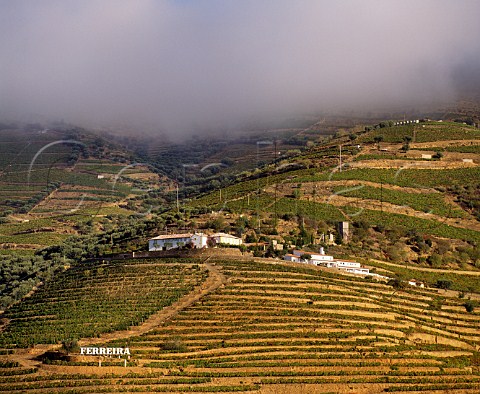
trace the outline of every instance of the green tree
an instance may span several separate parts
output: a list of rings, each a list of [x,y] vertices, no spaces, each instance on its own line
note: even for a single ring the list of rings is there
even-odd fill
[[[443,259],[441,255],[437,253],[434,253],[427,258],[427,263],[434,268],[438,268],[442,266],[443,264]]]
[[[463,305],[468,313],[473,313],[475,308],[477,305],[476,301],[468,300]]]
[[[399,278],[392,278],[386,283],[396,289],[404,289],[406,286],[406,282],[403,280]]]
[[[435,285],[435,287],[439,288],[440,289],[450,289],[452,285],[452,281],[444,279],[438,279]]]
[[[68,339],[70,340],[66,340],[62,341],[62,348],[65,352],[70,353],[78,352],[80,348],[76,339]]]
[[[311,254],[305,253],[300,256],[301,260],[306,261],[311,260],[312,257]]]
[[[378,135],[374,137],[374,141],[377,145],[377,149],[380,150],[380,141],[381,143],[384,139],[385,138],[381,135]]]

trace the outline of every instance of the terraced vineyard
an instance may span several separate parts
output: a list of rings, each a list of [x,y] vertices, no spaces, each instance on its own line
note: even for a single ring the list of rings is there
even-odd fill
[[[124,335],[102,344],[108,347],[129,347],[132,354],[125,367],[121,358],[104,359],[100,368],[98,357],[80,356],[73,351],[70,356],[46,365],[15,354],[2,356],[0,391],[87,393],[112,392],[181,392],[342,393],[416,392],[429,393],[477,393],[480,389],[479,325],[480,319],[478,312],[467,313],[461,299],[435,289],[416,289],[396,290],[389,286],[304,265],[288,265],[282,262],[242,260],[211,260],[208,264],[215,264],[225,283],[193,304],[188,304],[147,332],[138,336]],[[200,271],[191,270],[199,260],[182,260],[162,265],[180,270],[183,281],[198,283]],[[136,274],[146,280],[145,271],[162,262],[144,260],[133,264],[111,263],[112,267],[127,269],[133,280]],[[33,315],[18,317],[26,329],[35,322]],[[47,286],[41,298],[52,301],[56,290]],[[66,286],[62,294],[78,294]],[[94,339],[82,343],[100,343]],[[88,282],[89,289],[96,282]],[[18,313],[24,308],[19,304]]]
[[[205,274],[198,265],[178,264],[166,261],[161,263],[137,264],[133,262],[126,264],[122,262],[104,263],[84,263],[73,268],[66,270],[44,285],[29,298],[9,309],[2,317],[8,321],[7,329],[0,335],[0,341],[4,346],[13,344],[19,348],[39,343],[56,343],[74,338],[94,337],[103,333],[126,329],[130,326],[141,324],[148,317],[163,307],[169,305],[190,291],[205,278]]]

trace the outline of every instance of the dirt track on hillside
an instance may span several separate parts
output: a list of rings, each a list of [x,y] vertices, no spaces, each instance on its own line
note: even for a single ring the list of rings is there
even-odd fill
[[[400,214],[428,220],[435,220],[436,222],[445,224],[454,227],[463,228],[478,231],[480,231],[480,224],[476,219],[458,218],[451,218],[427,212],[418,211],[408,206],[400,206],[389,203],[376,200],[362,199],[351,197],[346,197],[338,195],[333,195],[324,201],[318,201],[341,207],[347,205],[351,205],[358,208],[357,214],[360,215],[363,209],[381,211],[389,213]]]
[[[410,143],[410,149],[423,148],[434,148],[438,147],[461,146],[472,146],[480,144],[480,140],[476,139],[472,140],[447,140],[441,141],[419,142],[414,142]]]
[[[414,270],[429,272],[442,273],[453,273],[463,275],[465,275],[480,276],[480,271],[453,270],[445,269],[439,269],[424,267],[417,267],[412,265],[408,265],[408,268]],[[405,267],[404,263],[403,265],[385,261],[381,260],[373,259],[373,261],[376,261],[383,264],[392,266],[400,268],[404,268]]]
[[[366,168],[389,169],[426,169],[441,170],[461,168],[468,168],[477,167],[477,164],[473,163],[467,163],[460,161],[410,161],[398,159],[381,160],[377,159],[369,160],[355,162],[348,162],[351,169],[356,168]]]
[[[432,193],[440,193],[433,188],[427,188],[409,187],[401,186],[393,184],[376,182],[368,181],[358,179],[360,180],[335,180],[316,182],[306,182],[302,184],[302,190],[304,190],[305,194],[309,194],[311,195],[314,188],[319,185],[323,188],[326,187],[333,187],[358,186],[360,185],[365,186],[369,186],[377,188],[383,187],[385,189],[402,191],[402,192],[419,194]]]

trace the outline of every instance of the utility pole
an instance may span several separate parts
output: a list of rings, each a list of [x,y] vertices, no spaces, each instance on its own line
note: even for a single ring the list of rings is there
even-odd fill
[[[260,185],[259,174],[256,174],[257,178],[256,181],[257,185],[256,196],[256,208],[257,226],[257,230],[259,234],[260,232],[260,218],[259,207],[259,203]],[[259,169],[259,146],[260,142],[258,141],[257,140],[256,147],[256,167],[258,171]]]
[[[342,170],[342,144],[340,144],[339,147],[340,148],[339,153],[339,172],[343,171]]]
[[[276,231],[277,225],[278,216],[277,209],[277,194],[278,184],[276,181],[274,192],[275,192],[274,199],[274,228]],[[275,137],[274,142],[274,150],[275,150],[274,154],[275,166],[275,170],[277,170],[277,141]]]
[[[185,209],[186,191],[186,165],[184,164],[182,165],[183,169],[183,186],[182,203],[183,213],[182,218],[185,219]],[[178,196],[178,192],[177,190],[177,194]],[[178,211],[178,208],[177,209]]]
[[[179,213],[179,191],[178,182],[176,185],[176,199],[177,213]]]
[[[260,213],[259,204],[260,192],[261,194],[260,185],[260,181],[259,174],[257,174],[257,192],[256,205],[256,209],[258,225],[258,231],[260,234],[261,224]],[[257,169],[259,170],[260,165],[259,164],[260,145],[273,145],[272,141],[266,140],[264,141],[257,141],[256,144],[256,159]],[[268,186],[268,175],[267,178],[266,186]]]
[[[316,195],[317,187],[316,183],[315,183],[312,190],[314,207],[314,215],[315,231],[314,235],[313,244],[315,244],[316,236],[317,238],[318,228],[317,207],[316,200]]]
[[[183,178],[182,185],[183,189],[182,198],[182,205],[184,205],[187,197],[186,186],[186,168],[189,167],[197,167],[197,164],[182,164],[183,172]],[[177,186],[178,188],[178,183]]]
[[[381,181],[381,197],[380,195],[381,199],[381,213],[383,213],[383,181]]]

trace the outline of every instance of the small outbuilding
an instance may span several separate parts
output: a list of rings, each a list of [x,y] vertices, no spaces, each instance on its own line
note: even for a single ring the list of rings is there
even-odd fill
[[[299,262],[301,261],[300,257],[294,254],[287,254],[283,256],[285,261],[295,262]]]
[[[425,287],[425,283],[417,280],[416,279],[412,279],[408,281],[408,284],[411,286],[423,288]]]
[[[212,235],[209,238],[213,239],[214,243],[218,245],[218,244],[229,245],[238,246],[242,244],[243,242],[241,238],[228,234],[220,232]]]

